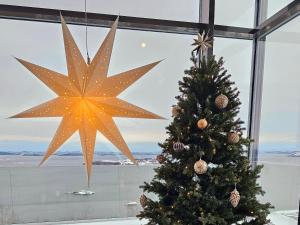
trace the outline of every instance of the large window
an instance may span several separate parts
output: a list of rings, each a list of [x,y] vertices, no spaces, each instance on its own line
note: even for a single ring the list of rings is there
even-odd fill
[[[0,170],[5,184],[0,187],[0,194],[1,204],[0,217],[16,223],[105,218],[128,217],[136,215],[139,209],[138,200],[141,191],[138,186],[153,176],[153,166],[134,166],[94,165],[90,190],[96,193],[93,197],[76,195],[72,193],[86,188],[86,178],[81,152],[78,134],[74,135],[62,148],[41,167],[37,167],[61,119],[4,119],[16,113],[53,98],[54,94],[11,56],[18,57],[65,74],[66,67],[63,42],[60,24],[54,24],[0,20],[0,27],[3,32],[1,40],[0,67],[3,67],[0,88],[1,92],[0,99],[1,105],[5,105],[0,110],[0,152],[5,155],[0,157],[2,167]],[[171,107],[175,102],[175,97],[178,93],[178,81],[182,78],[185,69],[189,68],[192,36],[186,35],[157,33],[125,30],[117,30],[115,42],[109,71],[110,75],[162,59],[166,59],[155,68],[124,92],[120,97],[125,100],[154,112],[167,118],[166,120],[115,119],[124,137],[137,159],[153,159],[160,150],[157,144],[165,139],[166,135],[164,128],[169,124],[171,115]],[[95,161],[100,162],[124,162],[125,158],[109,143],[100,135],[98,135],[96,147]],[[108,30],[103,28],[89,28],[89,47],[91,55],[95,54]],[[83,54],[85,50],[84,27],[74,26],[69,26]]]
[[[263,185],[266,191],[265,199],[274,204],[276,210],[297,210],[299,202],[299,176],[300,160],[299,162],[300,130],[299,85],[300,85],[298,60],[300,56],[300,51],[299,30],[300,18],[298,17],[267,36],[265,52],[264,77],[260,136],[259,155],[259,161],[264,164],[262,179]]]
[[[176,102],[175,97],[178,93],[178,81],[182,79],[184,73],[192,64],[189,60],[194,36],[186,34],[175,34],[177,21],[182,21],[177,32],[191,32],[199,22],[200,0],[152,0],[86,0],[88,12],[105,14],[126,16],[152,19],[173,20],[169,25],[158,24],[153,27],[153,31],[159,26],[159,32],[133,30],[129,28],[117,30],[109,71],[109,76],[162,59],[163,61],[120,95],[122,99],[163,116],[167,120],[156,120],[116,118],[115,121],[134,156],[141,161],[139,167],[132,166],[128,160],[109,142],[99,133],[97,137],[91,186],[87,187],[85,168],[83,162],[79,135],[75,133],[42,167],[38,166],[60,122],[60,118],[24,119],[5,119],[17,113],[53,98],[54,94],[18,62],[14,57],[20,58],[66,75],[67,71],[62,32],[60,24],[43,22],[29,22],[30,18],[18,11],[21,20],[0,19],[1,38],[0,45],[0,66],[1,70],[0,99],[0,225],[5,224],[56,221],[122,218],[134,217],[140,210],[139,198],[141,194],[140,185],[152,179],[157,163],[155,159],[161,150],[157,143],[164,141],[167,136],[165,129],[172,119],[171,108]],[[255,40],[259,40],[258,30],[253,28],[257,1],[249,0],[215,0],[215,25],[216,32],[223,37],[214,37],[214,54],[217,59],[224,56],[225,66],[240,92],[241,107],[239,116],[245,123],[244,137],[252,130],[259,136],[258,146],[258,164],[263,164],[264,168],[259,181],[267,193],[261,200],[271,202],[275,207],[271,213],[270,217],[275,225],[296,225],[296,214],[299,207],[300,148],[300,73],[299,69],[300,47],[300,16],[285,24],[285,16],[295,16],[287,14],[278,18],[281,27],[273,32],[273,23],[263,29],[272,31],[257,49]],[[84,12],[85,0],[54,0],[50,1],[32,0],[0,0],[0,4],[25,6]],[[88,49],[92,58],[110,29],[97,27],[88,27]],[[268,19],[293,1],[291,0],[262,0],[266,8],[260,8]],[[86,31],[84,26],[68,25],[84,57],[86,56]],[[152,20],[139,19],[136,23],[147,28],[151,27]],[[259,79],[263,68],[263,90],[261,95],[259,86],[255,81]],[[250,107],[250,94],[258,107]],[[262,107],[255,101],[262,96]],[[256,143],[254,143],[253,159],[256,155]],[[72,18],[78,24],[84,20]],[[52,15],[47,15],[49,20],[57,18]],[[254,109],[249,118],[249,108]],[[39,19],[41,15],[37,13],[35,19]],[[252,88],[258,93],[251,93]]]

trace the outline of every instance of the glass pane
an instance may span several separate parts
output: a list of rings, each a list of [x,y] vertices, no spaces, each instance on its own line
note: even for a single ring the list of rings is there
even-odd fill
[[[129,16],[149,18],[184,21],[189,21],[198,22],[199,18],[199,4],[198,0],[189,0],[185,1],[179,0],[166,0],[162,1],[158,0],[150,0],[152,1],[144,0],[108,0],[87,0],[87,11],[96,13],[111,14]],[[39,0],[0,0],[0,4],[4,4],[26,6],[45,8],[60,9],[67,10],[80,11],[84,11],[84,0],[53,0],[49,1]]]
[[[216,0],[215,3],[215,24],[225,25],[229,26],[246,27],[252,28],[254,24],[254,15],[255,1],[251,0],[242,0],[244,1],[236,0],[227,1],[221,0]]]
[[[267,6],[267,18],[271,17],[273,15],[286,6],[290,3],[294,1],[292,0],[277,0],[275,1],[269,0]]]
[[[247,129],[248,123],[249,100],[250,84],[251,66],[252,46],[252,42],[247,40],[230,39],[222,38],[215,38],[214,54],[218,57],[224,57],[225,63],[225,67],[232,76],[232,80],[236,83],[236,85],[240,92],[240,98],[242,103],[239,117],[245,122],[245,126]],[[244,133],[246,136],[247,132]]]
[[[66,75],[66,65],[60,24],[39,23],[20,21],[0,20],[0,28],[2,32],[0,46],[0,65],[2,72],[0,87],[0,105],[6,107],[0,107],[0,156],[2,180],[0,196],[1,204],[0,212],[12,222],[22,224],[29,222],[39,223],[47,221],[77,220],[128,217],[134,216],[139,210],[138,200],[141,193],[139,187],[144,181],[149,181],[153,174],[153,168],[155,164],[151,161],[160,150],[157,144],[166,138],[165,127],[169,124],[171,115],[171,107],[175,102],[175,97],[178,93],[178,82],[182,77],[185,71],[191,64],[189,60],[193,36],[124,30],[117,31],[109,72],[111,75],[161,59],[166,59],[122,94],[120,98],[147,109],[167,118],[167,120],[115,119],[124,137],[137,159],[144,159],[144,166],[136,167],[128,165],[94,165],[90,190],[96,194],[88,196],[82,196],[76,193],[83,189],[87,190],[86,178],[78,135],[74,135],[62,148],[41,167],[37,167],[61,119],[4,119],[10,116],[55,97],[55,95],[28,71],[17,62],[12,56],[18,57],[62,73]],[[99,134],[97,140],[95,162],[99,164],[125,164],[125,158]],[[89,45],[90,55],[93,56],[103,40],[108,30],[103,28],[89,28]],[[85,28],[78,26],[69,26],[72,33],[81,51],[85,56]],[[13,216],[11,213],[12,207],[13,203]]]
[[[300,185],[299,181],[300,171],[299,149],[300,145],[300,107],[299,87],[300,83],[299,74],[300,40],[297,36],[299,36],[299,32],[300,18],[298,17],[267,36],[266,42],[264,70],[264,77],[261,120],[260,131],[259,156],[259,163],[264,165],[261,181],[266,192],[265,200],[271,202],[275,207],[275,216],[278,215],[282,217],[294,217],[292,218],[286,218],[285,222],[291,220],[294,222],[285,224],[297,224],[297,210],[299,206]],[[284,224],[277,222],[278,225]]]

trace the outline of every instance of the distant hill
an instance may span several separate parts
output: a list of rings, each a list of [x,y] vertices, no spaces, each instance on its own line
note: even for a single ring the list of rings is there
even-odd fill
[[[46,153],[42,152],[40,152],[26,151],[14,152],[0,151],[0,156],[3,155],[10,155],[29,156],[42,156]],[[53,155],[60,156],[82,156],[82,152],[77,152],[58,152]],[[117,152],[113,151],[115,152],[95,152],[95,155],[103,156],[110,155],[120,155],[121,157],[122,153],[121,152]],[[157,155],[157,153],[155,152],[141,152],[143,153],[137,152],[132,152],[134,156],[143,155]]]
[[[47,149],[49,142],[24,141],[0,141],[0,154],[7,155],[44,155],[44,153]],[[151,142],[143,142],[139,143],[127,143],[132,152],[136,154],[158,154],[161,150],[157,143]],[[81,144],[78,142],[70,142],[63,145],[55,155],[71,156],[82,155],[81,150]],[[95,153],[102,155],[115,153],[113,154],[120,154],[119,150],[112,145],[113,144],[107,143],[97,142],[95,148]]]
[[[0,155],[12,155],[35,156],[43,156],[48,146],[49,142],[43,141],[44,142],[28,141],[0,141]],[[263,143],[259,145],[259,153],[272,154],[289,154],[293,157],[298,157],[300,153],[300,145],[287,143]],[[137,143],[128,143],[128,145],[134,155],[155,155],[160,154],[161,150],[157,143],[153,142],[139,142]],[[78,142],[70,142],[63,145],[55,155],[62,156],[82,156],[81,148],[81,144]],[[108,155],[122,155],[122,153],[110,143],[97,142],[95,148],[95,154],[103,156]]]

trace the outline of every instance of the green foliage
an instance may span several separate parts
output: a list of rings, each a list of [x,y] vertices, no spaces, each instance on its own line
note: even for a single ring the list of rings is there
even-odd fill
[[[196,57],[192,56],[192,61],[195,65],[186,71],[183,80],[179,82],[179,88],[181,95],[176,97],[178,106],[182,109],[166,129],[169,136],[164,143],[160,144],[165,161],[155,170],[155,178],[149,183],[145,183],[142,187],[147,197],[151,192],[155,197],[147,198],[146,205],[138,217],[147,219],[149,225],[227,225],[234,224],[263,225],[269,223],[266,219],[271,205],[258,203],[257,195],[265,194],[257,183],[261,167],[251,168],[246,154],[251,140],[242,136],[244,130],[242,126],[243,122],[237,117],[239,112],[241,102],[238,97],[239,93],[237,89],[233,87],[234,82],[230,81],[230,76],[223,67],[223,58],[216,61],[214,57],[207,60],[203,58],[197,67]],[[209,164],[209,170],[203,175],[196,175],[193,167],[196,161],[201,158]],[[235,188],[235,182],[241,197],[238,207],[233,208],[229,200],[231,191]],[[224,109],[218,109],[215,104],[215,98],[221,94],[227,95],[229,102],[228,106]],[[241,137],[239,142],[235,144],[229,144],[227,140],[227,134],[232,131],[239,133]],[[172,144],[178,140],[185,144],[186,149],[181,151],[175,151]],[[197,121],[204,117],[208,122],[208,127],[202,130],[197,127]]]

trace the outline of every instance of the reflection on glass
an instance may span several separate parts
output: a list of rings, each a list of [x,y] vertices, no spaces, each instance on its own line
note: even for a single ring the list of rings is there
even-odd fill
[[[299,70],[300,46],[299,31],[300,18],[298,17],[292,21],[272,33],[267,38],[266,43],[264,70],[264,77],[261,120],[260,131],[259,156],[259,162],[265,165],[262,174],[261,181],[266,192],[265,200],[270,201],[275,207],[276,212],[280,214],[289,214],[294,215],[294,222],[289,224],[298,224],[295,217],[299,202],[300,152],[300,128],[299,124],[300,120],[300,98],[299,87],[300,83]]]

